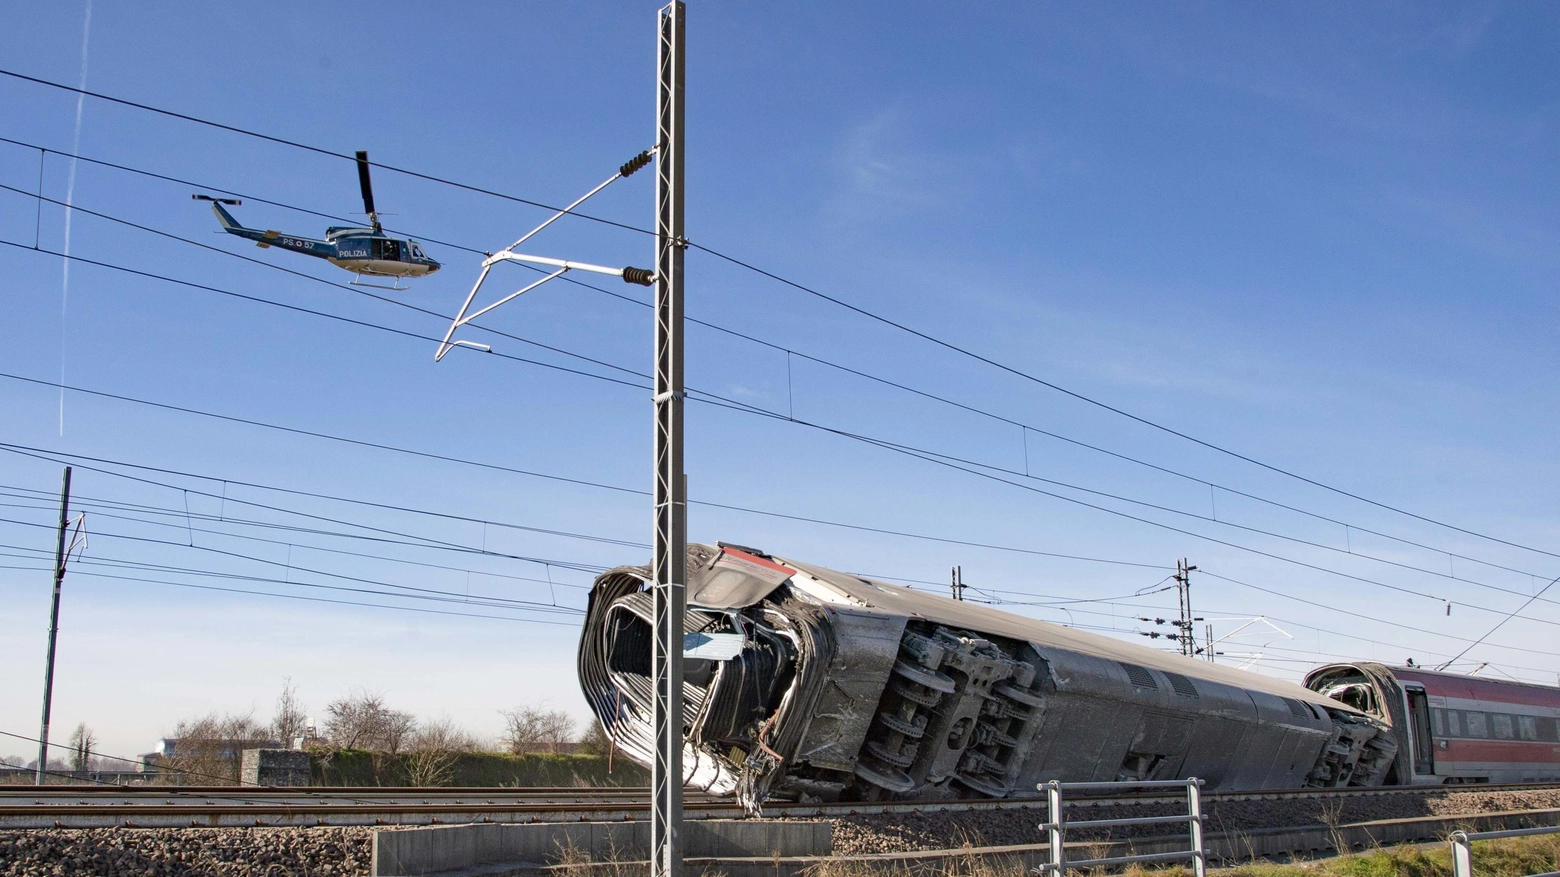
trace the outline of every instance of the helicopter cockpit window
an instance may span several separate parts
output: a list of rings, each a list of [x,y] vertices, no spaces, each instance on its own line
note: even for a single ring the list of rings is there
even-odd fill
[[[409,246],[411,253],[414,258],[421,259],[426,258],[419,245],[412,241]]]
[[[373,258],[377,260],[394,261],[401,261],[401,241],[390,239],[374,238],[373,243]]]

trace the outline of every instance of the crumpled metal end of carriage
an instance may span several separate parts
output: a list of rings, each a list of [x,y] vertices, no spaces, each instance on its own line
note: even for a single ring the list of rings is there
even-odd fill
[[[1042,781],[1128,781],[1198,776],[1213,790],[1381,784],[1398,749],[1388,724],[1293,683],[779,557],[751,547],[690,544],[685,625],[685,777],[689,788],[736,797],[754,815],[768,799],[815,801],[1032,797]],[[584,696],[621,753],[644,765],[653,759],[649,568],[620,566],[595,579],[577,661]]]

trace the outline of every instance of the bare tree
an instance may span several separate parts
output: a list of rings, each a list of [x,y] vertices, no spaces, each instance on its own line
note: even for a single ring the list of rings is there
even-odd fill
[[[327,706],[326,736],[333,745],[345,749],[362,749],[394,754],[400,751],[416,728],[416,718],[410,714],[387,708],[381,693],[360,690],[346,697],[336,700]]]
[[[472,735],[454,725],[450,719],[445,718],[425,724],[410,735],[404,760],[410,784],[414,786],[447,786],[453,778],[455,765],[462,754],[473,751],[477,748],[477,742]]]
[[[255,720],[252,714],[239,714],[222,715],[213,713],[197,719],[178,722],[173,735],[173,748],[162,761],[164,767],[182,776],[185,781],[198,784],[235,783],[239,781],[241,755],[244,749],[273,747],[278,744],[270,735],[270,728]]]
[[[94,733],[83,723],[79,723],[73,732],[68,743],[71,761],[71,770],[78,773],[87,773],[91,767],[93,751],[98,741]]]
[[[577,741],[577,751],[584,754],[607,757],[612,746],[611,739],[598,719],[592,719]]]
[[[574,721],[567,713],[557,710],[545,710],[534,707],[521,707],[515,710],[501,712],[507,721],[503,742],[511,753],[520,754],[542,751],[556,753],[573,738]]]
[[[306,734],[308,721],[305,707],[298,698],[297,690],[290,677],[285,677],[283,689],[278,697],[271,725],[272,732],[285,748],[293,748]]]

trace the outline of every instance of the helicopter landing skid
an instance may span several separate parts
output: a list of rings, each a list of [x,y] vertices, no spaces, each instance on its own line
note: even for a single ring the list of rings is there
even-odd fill
[[[410,286],[391,285],[387,285],[369,282],[362,280],[361,274],[355,280],[349,281],[349,285],[368,287],[397,291],[404,291],[410,289]],[[397,285],[400,278],[394,278],[393,283]]]

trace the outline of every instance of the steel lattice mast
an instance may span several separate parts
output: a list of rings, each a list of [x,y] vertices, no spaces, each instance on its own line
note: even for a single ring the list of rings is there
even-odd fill
[[[684,72],[685,5],[675,0],[659,11],[656,190],[655,345],[654,403],[655,407],[653,593],[654,636],[653,667],[655,755],[652,766],[651,877],[681,877],[682,867],[683,630],[686,600],[687,533],[686,518],[686,483],[683,465],[684,443],[683,268],[685,248],[683,198]]]

